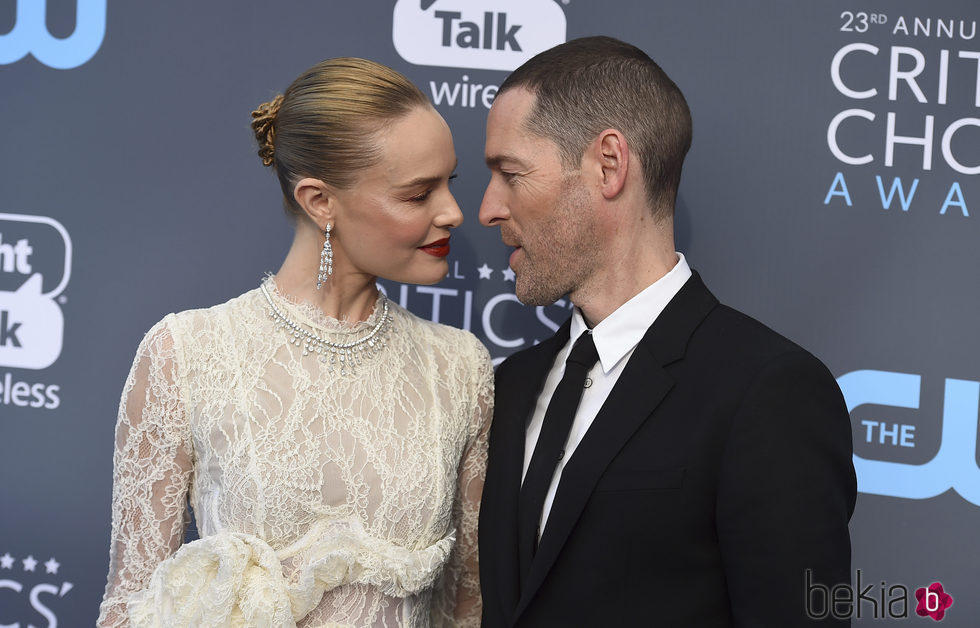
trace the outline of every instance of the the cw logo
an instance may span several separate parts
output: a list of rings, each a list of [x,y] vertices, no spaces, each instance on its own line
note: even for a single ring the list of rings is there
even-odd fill
[[[855,454],[853,459],[858,481],[858,490],[865,493],[913,499],[925,499],[937,496],[952,488],[970,503],[980,506],[980,469],[977,464],[978,413],[980,413],[980,382],[947,378],[945,384],[940,449],[931,460],[922,464],[910,464],[865,458]],[[859,370],[844,374],[837,379],[849,411],[866,404],[919,409],[921,375],[875,370]],[[897,440],[897,428],[893,427],[887,435]],[[880,442],[887,440],[879,427]]]
[[[46,0],[17,0],[16,23],[10,32],[0,36],[0,65],[15,63],[31,52],[39,62],[56,69],[71,69],[86,63],[96,54],[104,39],[106,24],[106,0],[76,0],[76,26],[74,32],[63,40],[52,36],[46,26]]]

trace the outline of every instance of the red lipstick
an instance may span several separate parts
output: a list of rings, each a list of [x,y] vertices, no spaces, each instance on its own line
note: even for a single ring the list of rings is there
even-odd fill
[[[442,258],[447,256],[450,251],[450,244],[449,246],[450,239],[447,237],[419,247],[420,250],[433,256]]]

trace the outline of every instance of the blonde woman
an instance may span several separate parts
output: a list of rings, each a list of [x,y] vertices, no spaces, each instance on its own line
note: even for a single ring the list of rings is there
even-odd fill
[[[343,58],[324,61],[299,76],[283,94],[252,113],[260,158],[278,174],[287,212],[295,221],[295,237],[280,269],[251,291],[216,307],[168,315],[145,335],[124,388],[116,431],[110,571],[99,620],[100,626],[387,626],[478,625],[480,616],[476,528],[492,402],[492,370],[487,352],[472,334],[419,319],[379,294],[376,278],[430,285],[446,275],[451,230],[464,219],[448,187],[457,163],[450,130],[419,89],[392,69],[363,59]],[[202,538],[182,546],[188,498]]]

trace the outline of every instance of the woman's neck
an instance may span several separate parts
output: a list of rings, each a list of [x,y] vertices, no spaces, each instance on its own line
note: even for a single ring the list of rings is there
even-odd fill
[[[335,261],[333,274],[324,282],[318,291],[316,285],[320,262],[320,255],[323,245],[323,234],[301,224],[297,226],[292,245],[275,278],[279,291],[283,294],[319,307],[325,315],[335,319],[353,322],[366,320],[372,314],[378,295],[375,276],[355,271],[340,260]]]

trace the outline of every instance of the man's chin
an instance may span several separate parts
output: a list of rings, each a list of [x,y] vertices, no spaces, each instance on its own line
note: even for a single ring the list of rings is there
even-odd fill
[[[554,289],[546,289],[545,287],[528,282],[522,282],[520,276],[516,277],[515,294],[520,302],[527,306],[545,306],[552,305],[566,293],[563,292],[560,294],[556,294]]]

